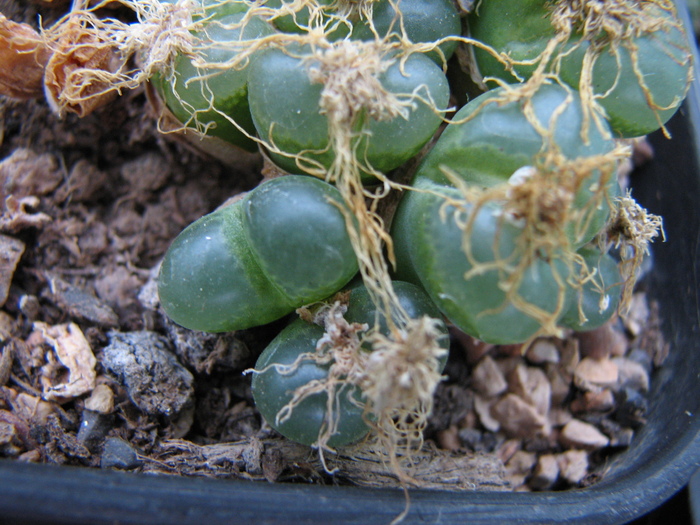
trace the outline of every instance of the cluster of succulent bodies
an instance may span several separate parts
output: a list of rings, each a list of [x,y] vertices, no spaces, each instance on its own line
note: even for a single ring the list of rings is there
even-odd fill
[[[327,450],[361,439],[369,430],[391,457],[419,445],[447,354],[446,322],[486,343],[526,343],[539,336],[597,328],[624,307],[647,243],[658,233],[658,219],[648,215],[618,186],[617,171],[630,153],[630,140],[662,127],[682,102],[691,79],[690,54],[672,3],[665,1],[597,0],[481,0],[468,13],[451,0],[173,0],[131,1],[124,3],[145,6],[171,24],[159,29],[178,45],[142,51],[140,59],[171,127],[213,151],[261,151],[275,175],[245,196],[190,225],[176,240],[164,258],[158,282],[162,308],[176,322],[193,330],[228,331],[264,324],[296,311],[300,313],[260,356],[251,381],[257,406],[270,425],[289,438]],[[471,71],[470,87],[446,79],[448,61]],[[140,27],[148,27],[148,9],[140,10]],[[472,98],[462,108],[453,107],[463,98]]]

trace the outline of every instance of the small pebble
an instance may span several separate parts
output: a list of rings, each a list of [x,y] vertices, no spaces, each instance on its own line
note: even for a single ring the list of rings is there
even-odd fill
[[[83,410],[82,419],[77,436],[77,440],[89,450],[93,453],[103,441],[110,429],[112,428],[113,418],[109,415],[89,410]]]
[[[624,426],[628,426],[633,428],[637,428],[646,423],[646,416],[648,409],[648,402],[644,396],[636,390],[628,388],[624,388],[618,393],[617,397],[618,407],[614,415],[615,420]]]
[[[515,394],[507,394],[491,407],[491,416],[500,423],[502,429],[511,437],[529,437],[541,434],[546,434],[550,431],[547,419],[532,406]]]
[[[496,432],[500,429],[500,422],[494,418],[491,413],[491,409],[496,400],[484,398],[478,395],[475,395],[474,400],[474,410],[478,416],[483,427],[489,431]]]
[[[606,418],[600,422],[600,428],[610,439],[610,445],[608,446],[622,448],[630,446],[634,435],[634,430],[630,428],[622,426],[622,425],[610,419]]]
[[[609,439],[594,426],[578,419],[572,419],[563,427],[560,437],[560,442],[564,445],[573,448],[578,448],[591,450],[604,447],[609,444]]]
[[[618,366],[619,372],[618,384],[622,388],[630,388],[642,392],[648,392],[650,380],[647,370],[639,363],[623,357],[613,358],[613,362]]]
[[[135,468],[139,466],[143,463],[136,449],[127,442],[119,438],[111,437],[105,440],[103,451],[101,458],[101,468],[106,469],[113,468],[127,470]]]
[[[85,401],[85,408],[88,410],[105,414],[111,413],[114,408],[114,395],[111,389],[106,384],[98,384],[93,390],[91,394]]]
[[[628,312],[624,319],[625,326],[632,336],[636,337],[644,330],[650,315],[646,294],[642,292],[638,292],[633,295],[630,303]]]
[[[552,408],[548,414],[548,418],[550,423],[553,427],[561,427],[570,421],[573,417],[570,411],[566,409],[562,408]]]
[[[506,391],[508,387],[506,380],[503,373],[494,360],[489,355],[485,355],[474,369],[472,375],[472,383],[475,390],[486,397],[494,397]]]
[[[458,436],[462,444],[472,450],[476,452],[478,448],[482,446],[483,434],[481,431],[475,428],[463,428],[458,431]]]
[[[551,407],[560,407],[564,405],[571,394],[572,387],[570,379],[572,377],[564,371],[561,365],[546,364],[545,371],[550,384],[551,392]]]
[[[599,391],[589,391],[585,392],[580,396],[573,400],[570,405],[570,409],[573,413],[592,412],[610,412],[615,406],[615,398],[611,389],[603,389]]]
[[[647,373],[651,373],[653,369],[653,363],[652,356],[646,351],[639,348],[634,348],[628,353],[626,357],[631,360],[641,365],[645,369]]]
[[[505,465],[506,477],[513,487],[517,487],[523,485],[530,474],[537,461],[537,456],[533,453],[532,453],[521,450],[516,452],[515,452]]]
[[[518,451],[522,449],[522,440],[518,439],[508,439],[501,444],[498,448],[496,452],[498,457],[503,464],[507,463],[514,454]]]
[[[583,390],[599,390],[603,388],[613,387],[617,384],[619,375],[619,370],[616,364],[609,359],[594,359],[587,357],[579,362],[574,371],[574,382],[577,387]]]
[[[576,485],[580,483],[587,474],[589,465],[587,452],[580,450],[569,450],[555,456],[558,464],[561,477],[571,484]]]
[[[573,375],[575,369],[581,359],[578,339],[570,338],[565,340],[560,351],[560,370],[570,376]]]
[[[461,444],[459,436],[457,427],[454,425],[452,425],[446,429],[442,430],[437,433],[437,437],[438,445],[443,449],[452,451],[456,451],[461,448]]]
[[[508,380],[510,391],[514,393],[533,406],[541,415],[546,416],[549,412],[551,401],[551,385],[546,375],[541,369],[534,367],[529,367],[521,363],[508,375]]]
[[[550,339],[537,339],[530,347],[527,351],[526,357],[532,364],[556,363],[555,364],[560,362],[560,356],[558,347]]]
[[[533,490],[548,490],[555,484],[559,476],[559,465],[555,456],[551,454],[545,454],[539,457],[536,465],[528,484]]]

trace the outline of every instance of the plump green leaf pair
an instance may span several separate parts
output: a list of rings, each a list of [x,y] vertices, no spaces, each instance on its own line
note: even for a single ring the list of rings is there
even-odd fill
[[[377,38],[391,40],[407,40],[413,43],[439,43],[440,52],[434,51],[427,54],[433,59],[441,63],[451,57],[457,45],[456,41],[449,38],[461,35],[461,22],[453,1],[445,0],[377,0],[371,4],[372,20],[362,19],[360,13],[350,13],[350,19],[341,19],[338,4],[333,0],[316,0],[319,6],[325,14],[320,23],[337,27],[328,37],[332,39],[350,37],[357,40],[373,40]],[[307,6],[295,13],[273,19],[275,26],[282,31],[292,33],[302,33],[310,29],[310,14]],[[275,8],[292,7],[294,0],[267,0],[266,6]]]
[[[223,4],[214,0],[206,0],[201,7],[202,15],[207,17],[206,29],[194,34],[196,57],[180,54],[175,59],[173,64],[174,76],[170,78],[163,74],[156,75],[152,80],[167,107],[184,126],[218,138],[249,151],[257,151],[257,144],[247,135],[255,135],[255,130],[248,105],[247,70],[246,64],[221,70],[214,67],[235,60],[241,49],[235,42],[255,40],[273,33],[274,28],[257,16],[245,20],[248,4],[242,0],[234,0]],[[205,63],[211,67],[198,66]]]
[[[335,188],[317,179],[292,175],[267,181],[241,199],[198,220],[185,229],[174,241],[166,254],[160,270],[158,290],[161,303],[167,315],[178,324],[191,329],[212,332],[231,331],[264,324],[284,316],[300,306],[323,299],[338,290],[354,276],[359,267],[347,233],[342,198]]]
[[[195,128],[251,151],[258,146],[248,137],[257,135],[270,146],[272,159],[285,170],[294,173],[311,170],[314,163],[316,168],[327,169],[336,157],[330,146],[328,118],[320,104],[322,85],[311,81],[308,73],[319,65],[313,60],[311,47],[292,44],[265,47],[234,68],[224,66],[241,54],[242,48],[226,44],[263,38],[275,32],[273,26],[258,16],[247,16],[248,3],[241,1],[222,4],[221,12],[210,6],[205,12],[210,18],[206,28],[195,35],[200,43],[197,59],[181,54],[175,61],[173,79],[158,75],[154,80],[168,108],[187,127]],[[441,67],[420,52],[401,64],[389,55],[385,59],[393,62],[380,76],[381,86],[399,98],[405,105],[404,113],[387,120],[369,122],[363,137],[352,145],[359,163],[371,170],[389,171],[412,157],[431,138],[441,121],[439,112],[448,108],[449,86]],[[459,18],[450,0],[432,2],[405,0],[404,25],[408,37],[423,41],[439,39],[459,32]],[[374,7],[377,30],[381,33],[402,30],[396,24],[393,4],[385,0]],[[296,20],[290,16],[273,19],[280,29],[302,31],[295,23],[303,24],[303,9]],[[368,25],[358,23],[356,41],[375,38]],[[444,56],[452,54],[454,42],[447,42],[440,48]],[[266,6],[279,7],[282,3],[270,1]],[[441,58],[436,50],[429,57]],[[212,65],[196,67],[199,62]],[[304,157],[306,161],[297,161],[298,156]]]
[[[541,327],[543,318],[560,319],[561,324],[582,329],[596,328],[615,311],[619,297],[620,278],[613,260],[587,248],[576,258],[570,253],[583,247],[604,224],[610,211],[604,200],[591,213],[584,231],[574,225],[562,225],[570,240],[560,246],[534,252],[523,242],[525,223],[505,212],[501,202],[491,202],[476,210],[454,186],[450,175],[473,187],[487,188],[506,183],[517,169],[538,165],[539,154],[546,150],[547,140],[524,115],[522,101],[485,104],[488,100],[504,95],[502,88],[478,97],[457,113],[455,121],[467,120],[449,125],[419,168],[413,182],[414,189],[404,196],[393,222],[392,231],[399,266],[398,277],[422,285],[447,318],[462,330],[484,341],[495,343],[516,343],[530,339]],[[601,133],[592,130],[586,143],[581,138],[582,113],[580,100],[575,92],[557,85],[544,85],[531,99],[533,113],[545,127],[566,159],[573,160],[609,154],[614,144]],[[586,206],[592,191],[605,183],[607,199],[616,196],[617,180],[603,181],[600,176],[607,170],[594,170],[583,182],[572,207]],[[568,285],[580,281],[580,262],[585,255],[587,265],[603,269],[584,287]],[[582,325],[579,314],[579,304],[588,322]]]
[[[297,173],[314,169],[314,163],[324,169],[331,165],[337,153],[331,148],[328,118],[320,106],[323,84],[311,82],[308,71],[321,68],[320,62],[312,58],[310,47],[263,50],[249,69],[249,101],[254,123],[260,137],[280,152],[269,155],[275,163],[289,172]],[[420,54],[413,54],[404,63],[396,59],[379,77],[382,87],[406,103],[407,119],[400,115],[387,120],[377,120],[361,117],[360,126],[366,119],[367,127],[353,144],[357,161],[366,168],[386,172],[397,167],[415,155],[432,136],[442,120],[436,110],[446,110],[449,98],[449,87],[445,76],[435,62]]]
[[[691,78],[692,61],[686,34],[672,12],[655,4],[660,2],[631,2],[627,4],[636,8],[638,18],[646,17],[657,22],[645,31],[630,31],[631,21],[611,19],[611,24],[629,32],[622,38],[605,33],[589,40],[583,39],[581,33],[574,33],[570,39],[557,50],[551,64],[561,79],[576,89],[580,89],[584,56],[591,46],[601,47],[589,56],[595,57],[591,78],[582,82],[589,83],[596,99],[605,110],[613,132],[622,137],[638,137],[656,130],[673,115],[685,97]],[[526,63],[539,56],[556,33],[551,21],[553,7],[559,3],[542,0],[490,0],[481,3],[469,19],[471,36],[516,61],[522,62],[509,71],[490,53],[476,47],[474,53],[481,76],[499,78],[508,82],[518,82],[516,74],[527,80],[536,66]],[[605,12],[605,2],[596,2],[599,14]],[[615,44],[605,43],[605,39],[614,40]],[[618,2],[609,2],[614,9]]]
[[[252,382],[252,391],[257,408],[268,424],[289,439],[303,444],[310,445],[317,443],[321,432],[331,423],[330,417],[337,418],[337,431],[326,444],[331,447],[342,446],[359,440],[369,431],[363,415],[362,396],[357,386],[346,384],[333,390],[334,414],[328,414],[328,391],[319,391],[305,398],[295,406],[287,419],[278,418],[282,409],[289,404],[297,390],[314,382],[326,381],[331,362],[322,365],[310,358],[306,358],[293,365],[301,354],[314,353],[318,340],[324,335],[324,327],[296,318],[270,344],[258,358]],[[393,285],[401,305],[412,319],[427,315],[436,319],[441,315],[435,306],[420,288],[409,283],[395,281]],[[374,326],[378,313],[363,285],[351,289],[348,309],[344,316],[348,323],[366,324],[370,327]],[[447,350],[449,343],[446,327],[442,324],[441,329],[444,336],[440,341],[440,345]],[[387,336],[385,319],[379,314],[380,325]]]

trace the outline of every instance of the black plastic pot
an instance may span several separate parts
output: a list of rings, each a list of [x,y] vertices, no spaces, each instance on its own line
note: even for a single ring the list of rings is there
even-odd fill
[[[650,212],[664,216],[667,241],[653,245],[654,269],[647,283],[650,295],[659,301],[665,335],[672,348],[669,359],[653,379],[648,424],[639,431],[629,449],[614,458],[604,479],[589,488],[552,493],[460,493],[411,490],[411,509],[405,522],[454,523],[624,523],[655,509],[685,485],[700,465],[700,298],[697,291],[700,274],[700,86],[695,83],[683,107],[670,123],[671,142],[658,133],[651,138],[655,151],[655,160],[635,174],[634,195]],[[170,524],[269,523],[388,523],[404,510],[405,499],[401,491],[144,476],[127,473],[0,461],[0,523]]]

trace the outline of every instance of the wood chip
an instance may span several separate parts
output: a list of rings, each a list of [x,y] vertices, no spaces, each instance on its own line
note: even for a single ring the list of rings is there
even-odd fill
[[[45,424],[49,416],[55,412],[57,408],[56,404],[51,402],[45,401],[38,397],[23,392],[18,394],[12,404],[15,411],[22,418],[33,423]]]
[[[5,198],[5,210],[0,217],[0,231],[11,233],[16,233],[31,228],[41,229],[48,223],[52,221],[51,217],[44,213],[34,211],[39,204],[39,199],[34,196],[29,196],[18,198],[13,195],[10,195]]]
[[[508,393],[491,407],[491,414],[494,419],[499,422],[501,427],[509,437],[531,437],[549,433],[548,420],[532,406],[517,395]]]
[[[46,275],[50,285],[50,299],[73,316],[79,319],[89,321],[104,327],[117,327],[119,318],[109,305],[99,299],[87,291],[77,286],[70,284],[54,274],[47,272]]]
[[[180,364],[172,353],[167,340],[155,332],[144,331],[134,332],[113,332],[108,333],[110,344],[103,349],[102,365],[117,377],[125,387],[130,400],[140,409],[146,413],[175,419],[180,412],[192,405],[194,396],[194,376]]]
[[[12,237],[0,234],[0,307],[4,305],[7,300],[14,274],[25,249],[25,244],[21,241]]]
[[[17,148],[7,157],[0,162],[0,196],[3,202],[8,195],[12,195],[18,199],[31,196],[38,197],[44,196],[52,192],[63,182],[65,175],[62,171],[56,157],[48,153],[38,153],[28,148]]]
[[[562,444],[568,447],[581,449],[592,450],[606,447],[609,443],[609,439],[594,426],[578,419],[571,419],[563,428],[560,435],[560,440]]]
[[[503,373],[494,360],[489,355],[485,355],[473,370],[472,379],[472,384],[475,390],[486,397],[494,397],[504,392],[508,389],[508,384]]]

